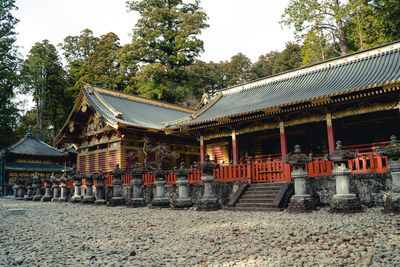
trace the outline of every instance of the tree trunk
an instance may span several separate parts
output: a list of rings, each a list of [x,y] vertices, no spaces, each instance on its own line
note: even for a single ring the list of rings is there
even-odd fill
[[[345,37],[343,24],[342,19],[338,13],[339,9],[339,0],[333,0],[335,17],[336,22],[337,26],[337,36],[339,40],[339,44],[342,56],[348,54],[348,48]]]

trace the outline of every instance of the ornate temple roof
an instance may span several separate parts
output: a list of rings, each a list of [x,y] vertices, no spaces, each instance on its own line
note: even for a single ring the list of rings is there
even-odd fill
[[[36,172],[63,172],[65,168],[61,166],[56,164],[48,164],[30,163],[26,163],[10,162],[12,163],[5,165],[5,169],[9,171],[15,171]],[[67,171],[71,169],[67,168]]]
[[[92,107],[103,115],[107,119],[115,124],[133,126],[154,129],[160,129],[164,128],[163,122],[181,118],[195,111],[194,110],[178,106],[173,104],[145,98],[117,91],[93,86],[85,86],[82,91]]]
[[[244,84],[221,90],[217,94],[210,102],[185,118],[167,123],[165,124],[169,129],[206,124],[211,127],[214,122],[222,121],[256,112],[273,113],[281,108],[306,102],[330,102],[330,97],[393,84],[400,82],[400,41],[388,44],[311,65],[264,78]]]
[[[18,142],[14,144],[7,148],[9,154],[10,153],[24,155],[46,156],[57,157],[65,157],[66,154],[51,146],[45,143],[34,136],[31,130],[29,130],[26,136]]]

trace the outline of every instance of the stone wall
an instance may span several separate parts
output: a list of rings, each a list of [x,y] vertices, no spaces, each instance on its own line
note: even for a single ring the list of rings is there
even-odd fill
[[[219,203],[223,206],[225,206],[236,191],[240,185],[247,182],[238,181],[235,182],[214,183],[214,187]],[[191,196],[193,203],[197,203],[201,199],[204,192],[204,184],[189,184],[189,196]],[[167,184],[165,187],[166,195],[172,203],[178,198],[178,187],[174,184]],[[150,204],[152,200],[155,193],[155,185],[145,185],[143,191],[146,204]],[[123,195],[126,201],[129,202],[132,195],[132,186],[123,186]],[[112,196],[112,188],[107,186],[106,192],[106,196],[107,202]]]
[[[391,189],[391,177],[389,173],[373,173],[367,174],[351,175],[350,180],[351,192],[355,193],[360,199],[363,205],[370,207],[382,205],[383,194]],[[308,179],[307,184],[310,194],[318,201],[321,206],[329,205],[330,200],[335,193],[335,178],[332,176],[326,176],[322,177],[317,177]]]

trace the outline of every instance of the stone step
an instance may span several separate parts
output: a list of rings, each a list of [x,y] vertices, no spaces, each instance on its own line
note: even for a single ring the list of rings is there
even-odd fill
[[[274,199],[275,198],[270,198],[268,199],[264,198],[262,199],[238,199],[240,200],[236,203],[261,203],[272,204],[272,203]]]
[[[261,194],[245,194],[241,196],[239,200],[243,200],[260,199],[269,199],[273,200],[275,197],[275,195],[273,194],[269,195]]]
[[[246,208],[277,208],[274,204],[270,203],[256,203],[253,202],[249,203],[236,203],[235,207]]]
[[[249,212],[276,212],[281,211],[280,209],[276,208],[249,208],[231,207],[227,207],[226,210],[235,211],[239,211],[244,212],[242,211]]]
[[[280,191],[280,187],[279,189],[273,189],[267,188],[263,189],[255,188],[249,188],[244,192],[245,194],[249,193],[253,193],[270,194],[275,194]]]
[[[278,188],[282,187],[283,184],[279,183],[253,183],[248,186],[251,188],[266,188],[264,187],[271,188]]]

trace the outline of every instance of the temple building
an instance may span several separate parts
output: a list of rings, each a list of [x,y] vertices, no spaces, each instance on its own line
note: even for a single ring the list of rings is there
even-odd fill
[[[335,141],[340,139],[347,149],[376,156],[375,146],[388,140],[391,134],[400,134],[399,92],[400,88],[400,41],[387,44],[263,78],[258,80],[220,90],[193,110],[158,101],[88,85],[83,88],[68,119],[63,128],[56,138],[56,142],[75,143],[79,148],[78,165],[80,172],[103,170],[110,171],[118,162],[123,169],[129,169],[133,162],[143,162],[144,156],[142,152],[145,138],[149,138],[153,143],[168,144],[170,150],[178,152],[188,165],[198,161],[203,161],[206,153],[223,166],[246,164],[249,159],[256,163],[275,162],[274,169],[262,170],[263,173],[281,172],[281,180],[290,179],[284,170],[283,158],[298,143],[305,153],[311,153],[318,158],[335,150]],[[372,157],[370,161],[364,161],[362,168],[370,167],[377,162]],[[165,165],[163,169],[170,169],[176,165],[176,161]]]
[[[171,169],[179,164],[183,159],[188,165],[199,159],[199,147],[195,137],[187,134],[183,135],[181,133],[166,135],[164,130],[165,126],[163,122],[179,119],[196,111],[175,105],[94,86],[86,85],[81,91],[77,98],[72,111],[62,129],[55,139],[57,143],[72,143],[77,145],[78,151],[77,168],[82,173],[89,171],[96,172],[100,170],[107,172],[113,170],[118,162],[122,170],[132,169],[136,162],[146,163],[154,168],[155,163],[161,163],[164,169]],[[168,156],[175,152],[176,157]]]
[[[61,151],[43,142],[34,136],[31,130],[29,130],[26,136],[18,142],[11,146],[0,151],[0,186],[11,186],[13,178],[18,177],[33,177],[37,171],[40,177],[47,176],[53,172],[56,174],[61,175],[66,166],[67,153]]]
[[[227,163],[231,160],[234,165],[242,163],[245,155],[251,156],[256,160],[265,160],[269,159],[282,160],[287,153],[296,144],[300,144],[303,150],[316,156],[322,156],[335,149],[335,140],[341,140],[348,148],[369,151],[379,142],[387,141],[390,135],[400,133],[399,99],[400,75],[400,41],[384,45],[271,76],[251,82],[220,90],[209,103],[188,116],[167,124],[168,132],[182,132],[200,136],[201,157],[206,153],[216,154],[219,162]]]

